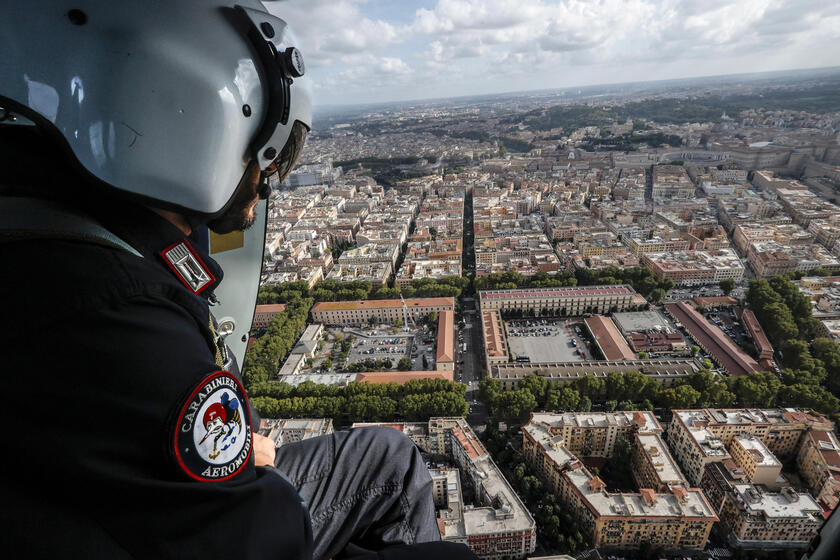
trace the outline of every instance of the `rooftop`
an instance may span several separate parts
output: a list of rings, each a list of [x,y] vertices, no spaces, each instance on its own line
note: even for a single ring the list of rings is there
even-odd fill
[[[594,477],[584,466],[564,471],[564,475],[577,490],[581,497],[598,516],[648,517],[669,517],[712,518],[717,522],[717,517],[700,489],[684,489],[680,487],[679,497],[673,493],[658,493],[648,492],[647,498],[640,493],[611,493],[589,483]]]
[[[765,492],[750,484],[736,484],[734,488],[736,500],[748,513],[760,514],[769,519],[821,519],[822,508],[808,493],[797,493],[791,488],[786,488],[779,492]]]
[[[631,360],[636,358],[636,355],[619,332],[613,323],[609,318],[600,315],[596,315],[585,319],[585,323],[591,332],[596,343],[602,352],[605,359],[612,360]]]
[[[764,444],[761,440],[752,436],[744,435],[738,435],[733,439],[745,450],[749,453],[756,465],[764,467],[781,467],[781,463],[776,458],[773,454]]]
[[[546,429],[565,426],[582,427],[608,427],[612,426],[625,427],[637,425],[640,433],[662,433],[662,428],[651,411],[617,411],[615,412],[576,412],[554,413],[545,412],[533,413],[531,417],[531,423],[541,425]]]
[[[666,304],[665,307],[674,318],[682,323],[685,327],[698,342],[702,346],[733,376],[737,376],[760,371],[760,366],[753,358],[748,355],[717,327],[709,322],[694,308],[684,302]]]
[[[454,362],[454,312],[450,310],[444,310],[439,313],[436,352],[436,363]]]
[[[372,372],[358,373],[355,380],[359,382],[376,383],[397,383],[401,385],[405,384],[407,381],[415,379],[444,379],[450,381],[454,380],[453,371],[404,371],[400,372],[386,371],[380,372]]]
[[[612,318],[619,327],[625,332],[635,332],[651,330],[665,330],[671,326],[670,322],[658,311],[642,311],[638,312],[618,312],[612,314]]]
[[[651,434],[636,434],[637,439],[649,461],[653,464],[657,476],[662,483],[671,485],[680,484],[686,484],[685,478],[669,452],[665,444],[659,435]]]
[[[316,303],[313,307],[313,312],[320,311],[354,310],[369,309],[396,308],[402,308],[402,301],[398,299],[387,299],[383,300],[364,300],[333,302],[322,302]],[[405,303],[408,308],[417,307],[432,307],[449,306],[454,307],[454,297],[440,297],[433,298],[405,299]]]
[[[616,285],[612,286],[572,287],[565,287],[541,289],[486,290],[480,291],[480,299],[522,299],[564,297],[596,296],[617,295],[631,295],[635,293],[631,286],[627,285]]]

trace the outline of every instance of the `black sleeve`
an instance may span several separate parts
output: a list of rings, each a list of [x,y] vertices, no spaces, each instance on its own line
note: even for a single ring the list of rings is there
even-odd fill
[[[40,330],[31,347],[21,349],[11,364],[34,375],[18,375],[12,384],[16,394],[31,395],[40,413],[31,415],[35,434],[43,434],[46,439],[16,438],[11,460],[24,474],[19,483],[36,499],[58,501],[80,510],[80,517],[90,517],[125,550],[138,557],[244,557],[249,558],[306,557],[308,516],[292,486],[276,473],[257,473],[252,458],[242,473],[226,481],[198,482],[184,475],[173,458],[171,436],[174,426],[173,416],[199,381],[219,368],[197,321],[166,288],[144,287],[146,293],[104,303],[96,309],[55,317]]]

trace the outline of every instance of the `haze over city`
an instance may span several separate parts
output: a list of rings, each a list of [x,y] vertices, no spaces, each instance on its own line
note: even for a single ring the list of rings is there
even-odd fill
[[[840,63],[840,4],[815,0],[715,0],[704,2],[684,0],[519,1],[515,0],[382,0],[291,0],[287,2],[267,2],[268,8],[288,20],[298,38],[314,83],[315,104],[349,104],[459,96],[600,84],[829,66]]]

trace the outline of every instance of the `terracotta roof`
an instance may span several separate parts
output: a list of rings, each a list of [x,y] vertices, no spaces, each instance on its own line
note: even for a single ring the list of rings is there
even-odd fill
[[[645,502],[649,505],[653,505],[657,503],[657,499],[653,489],[646,488],[642,488],[638,490]]]
[[[500,316],[497,311],[482,311],[482,320],[484,328],[487,355],[495,357],[502,356],[506,354],[504,335],[501,325],[501,321]]]
[[[385,300],[364,300],[333,302],[319,302],[313,306],[313,311],[351,310],[362,309],[402,308],[402,301],[398,299],[387,299]],[[454,297],[442,297],[438,298],[405,299],[407,308],[420,307],[450,306],[454,308]]]
[[[477,445],[475,441],[467,437],[461,428],[456,425],[452,430],[452,435],[458,440],[470,459],[474,459],[485,454],[481,446]]]
[[[591,491],[596,491],[602,488],[605,488],[606,486],[605,482],[598,476],[594,476],[588,483],[589,487]]]
[[[742,314],[742,320],[750,333],[755,343],[757,349],[759,353],[765,352],[769,352],[771,357],[773,353],[773,348],[752,310],[748,309],[745,309]]]
[[[812,430],[808,432],[815,444],[816,448],[824,458],[828,466],[836,468],[840,468],[840,456],[837,439],[832,436],[831,432],[819,430]]]
[[[255,313],[276,313],[285,311],[287,304],[265,304],[257,305],[255,309]]]
[[[636,356],[610,319],[600,315],[596,315],[585,319],[585,322],[589,328],[607,360],[631,360],[636,358]]]
[[[438,330],[436,356],[436,363],[454,362],[454,315],[453,311],[445,310],[439,313]]]
[[[730,296],[699,296],[692,299],[696,305],[707,307],[732,306],[737,305],[738,301]]]
[[[453,371],[416,371],[394,372],[387,371],[381,372],[367,372],[357,374],[356,381],[360,382],[377,383],[387,383],[394,382],[401,385],[412,379],[423,379],[427,378],[434,379],[442,379],[454,381]]]
[[[632,288],[626,285],[619,285],[617,286],[568,287],[541,289],[523,289],[491,291],[480,291],[480,299],[518,299],[539,298],[585,296],[614,295],[635,294]]]
[[[759,364],[739,347],[717,327],[709,322],[695,309],[683,301],[675,304],[666,304],[665,307],[671,315],[681,322],[700,344],[733,376],[739,376],[760,371]]]

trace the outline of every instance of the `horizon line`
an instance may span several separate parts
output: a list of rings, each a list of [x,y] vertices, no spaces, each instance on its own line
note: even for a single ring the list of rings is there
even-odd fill
[[[438,102],[450,100],[460,100],[475,97],[510,96],[584,88],[624,86],[638,84],[652,84],[662,82],[671,82],[703,79],[726,78],[741,76],[756,76],[783,73],[822,71],[840,71],[840,65],[837,66],[794,68],[756,72],[740,72],[725,74],[704,75],[674,78],[667,78],[652,80],[643,80],[623,82],[594,83],[571,86],[525,90],[514,90],[502,92],[473,94],[415,99],[396,100],[362,103],[324,104],[313,107],[313,112],[317,112],[320,108],[327,109],[359,108],[401,103],[408,104]]]

